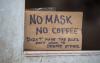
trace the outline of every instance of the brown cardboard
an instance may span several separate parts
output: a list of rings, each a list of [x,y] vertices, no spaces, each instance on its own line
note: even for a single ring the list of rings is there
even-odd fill
[[[82,46],[82,21],[83,13],[81,12],[67,12],[63,11],[65,12],[61,11],[25,11],[25,36],[24,40],[25,38],[24,49],[27,50],[39,50],[37,51],[42,50],[62,50],[60,51],[69,50],[81,50]]]

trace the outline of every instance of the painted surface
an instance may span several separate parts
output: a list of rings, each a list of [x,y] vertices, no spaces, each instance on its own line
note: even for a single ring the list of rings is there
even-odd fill
[[[85,63],[83,62],[88,63],[100,63],[100,56],[56,56],[40,57],[25,57],[23,54],[23,47],[24,31],[24,0],[0,0],[0,63]]]

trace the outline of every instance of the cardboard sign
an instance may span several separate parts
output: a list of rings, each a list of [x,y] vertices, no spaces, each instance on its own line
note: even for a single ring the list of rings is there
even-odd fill
[[[41,50],[62,50],[60,51],[69,50],[81,50],[82,46],[82,21],[83,13],[81,12],[69,12],[61,11],[63,12],[57,11],[25,11],[25,40],[24,49],[27,50],[32,50],[30,51],[36,50],[40,51]]]

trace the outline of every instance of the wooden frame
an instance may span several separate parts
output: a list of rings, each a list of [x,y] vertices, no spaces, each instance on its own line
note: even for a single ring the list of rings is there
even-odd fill
[[[30,57],[33,56],[64,56],[62,55],[66,56],[64,55],[69,56],[96,56],[100,55],[100,51],[24,51],[25,56],[29,57],[30,55]]]

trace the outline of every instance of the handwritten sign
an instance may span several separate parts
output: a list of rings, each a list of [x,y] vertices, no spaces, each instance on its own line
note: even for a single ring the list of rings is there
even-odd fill
[[[82,46],[82,19],[83,13],[81,12],[67,12],[63,11],[65,12],[61,11],[63,12],[59,11],[25,11],[25,40],[24,49],[27,50],[62,50],[60,51],[69,50],[81,50]]]

